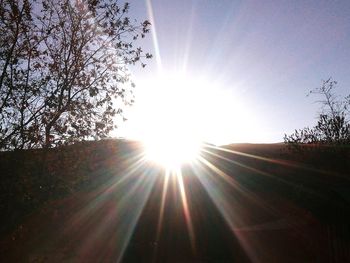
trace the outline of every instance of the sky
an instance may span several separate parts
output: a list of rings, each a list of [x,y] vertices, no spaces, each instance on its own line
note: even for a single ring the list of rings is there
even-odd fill
[[[180,81],[192,83],[196,87],[197,97],[191,99],[194,108],[200,100],[202,114],[214,113],[201,128],[208,130],[207,139],[217,144],[240,142],[256,142],[267,143],[283,141],[283,135],[292,133],[295,129],[315,125],[319,106],[315,101],[320,98],[305,95],[311,90],[320,86],[322,81],[331,77],[338,81],[337,92],[340,96],[350,94],[350,1],[322,0],[309,1],[259,0],[238,1],[234,0],[135,0],[130,2],[130,16],[140,19],[146,18],[152,22],[151,34],[141,44],[144,50],[152,53],[154,58],[148,61],[145,69],[131,68],[136,84],[136,104],[129,117],[129,121],[122,125],[120,132],[132,137],[137,129],[140,134],[147,121],[144,109],[156,104],[154,99],[163,100],[153,92],[160,89],[178,89],[173,85],[167,85],[167,80],[159,81],[159,76],[170,75],[168,84],[178,77],[178,72],[186,76]],[[172,107],[181,107],[182,101],[191,87],[181,88],[181,95],[174,96],[179,102]],[[163,111],[156,107],[153,111]],[[196,116],[191,120],[196,123]],[[213,99],[208,103],[208,97]]]

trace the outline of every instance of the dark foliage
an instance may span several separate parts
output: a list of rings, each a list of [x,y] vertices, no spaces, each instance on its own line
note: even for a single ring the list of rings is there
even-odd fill
[[[80,191],[87,191],[94,188],[102,182],[107,182],[112,176],[116,176],[121,169],[125,169],[130,163],[128,162],[129,154],[134,154],[139,149],[134,143],[121,141],[109,140],[94,142],[82,142],[68,146],[63,146],[47,150],[40,149],[28,150],[17,150],[9,152],[0,152],[0,165],[1,169],[0,182],[0,213],[2,216],[0,227],[0,234],[2,234],[15,225],[25,216],[31,213],[51,200],[62,198],[66,196],[74,194]]]
[[[311,128],[307,127],[303,129],[297,130],[292,134],[284,136],[284,142],[291,145],[298,147],[299,144],[311,144],[318,145],[322,144],[327,145],[350,145],[350,138],[349,105],[349,96],[343,99],[339,99],[334,93],[337,82],[330,79],[324,81],[321,87],[310,92],[310,94],[318,94],[323,96],[323,100],[319,101],[322,105],[321,112],[318,118],[317,125]]]
[[[0,262],[85,262],[87,257],[92,262],[115,262],[120,246],[121,233],[127,236],[127,224],[132,225],[131,216],[139,204],[136,200],[135,181],[147,169],[147,179],[155,179],[153,188],[130,238],[122,262],[138,262],[141,257],[143,262],[251,262],[249,251],[263,251],[256,254],[259,262],[330,262],[348,262],[350,242],[350,198],[348,194],[349,185],[348,181],[350,149],[345,147],[343,152],[334,155],[334,146],[325,147],[325,151],[306,152],[303,156],[287,150],[283,144],[261,145],[233,145],[225,147],[228,151],[209,149],[211,153],[203,153],[203,157],[216,167],[184,167],[182,172],[189,210],[195,235],[196,254],[192,249],[189,237],[188,225],[175,180],[169,180],[169,189],[165,203],[163,224],[160,239],[156,242],[165,176],[163,171],[154,166],[146,166],[132,172],[130,168],[141,154],[139,144],[123,141],[85,142],[48,150],[47,159],[49,177],[40,176],[41,154],[44,150],[24,150],[0,153],[1,179],[1,235]],[[248,243],[249,252],[237,237],[238,233]],[[233,218],[234,233],[225,217]],[[210,190],[203,188],[203,182],[212,182]],[[224,207],[225,215],[218,213]],[[216,174],[216,168],[224,173]]]
[[[143,66],[142,58],[151,58],[150,54],[145,54],[141,48],[136,46],[138,39],[144,37],[149,31],[150,24],[147,20],[139,23],[128,17],[129,3],[120,6],[119,2],[111,0],[97,1],[84,0],[80,1],[36,0],[3,0],[0,6],[0,149],[22,149],[57,146],[87,139],[99,139],[107,137],[110,131],[116,127],[115,120],[116,114],[123,118],[123,108],[133,103],[133,87],[127,66],[139,63]]]

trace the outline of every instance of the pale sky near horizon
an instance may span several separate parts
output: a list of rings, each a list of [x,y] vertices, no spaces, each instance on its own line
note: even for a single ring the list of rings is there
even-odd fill
[[[147,1],[130,1],[130,15],[139,18],[149,18],[153,12],[153,38],[150,33],[141,44],[145,51],[150,51],[155,57],[147,63],[147,67],[142,70],[131,68],[137,86],[136,95],[136,103],[147,105],[154,103],[145,94],[152,94],[150,90],[159,69],[160,60],[163,72],[171,73],[183,70],[187,76],[203,79],[212,89],[208,91],[217,100],[219,94],[224,101],[211,104],[207,107],[222,107],[222,114],[216,110],[217,117],[223,120],[214,124],[219,132],[215,142],[221,144],[233,142],[281,142],[285,133],[291,133],[294,129],[315,125],[319,106],[314,102],[318,97],[306,97],[308,91],[320,86],[322,80],[331,77],[338,81],[337,94],[342,95],[350,94],[350,1],[327,1],[251,0],[247,1],[225,0],[159,0]],[[121,127],[121,132],[127,135],[132,131],[142,132],[142,124],[139,119],[144,117],[136,117],[131,114],[128,122]],[[198,99],[202,95],[199,90]],[[224,108],[223,103],[229,104]]]

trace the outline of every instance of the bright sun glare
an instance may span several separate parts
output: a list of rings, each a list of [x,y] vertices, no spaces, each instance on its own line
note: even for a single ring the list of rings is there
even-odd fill
[[[175,169],[179,168],[183,164],[188,163],[196,159],[200,151],[201,143],[197,142],[186,139],[186,137],[179,137],[169,136],[169,138],[162,136],[161,138],[157,138],[144,141],[145,148],[145,152],[148,160],[153,161],[163,166],[168,169]]]
[[[185,163],[189,163],[195,160],[201,152],[202,143],[207,142],[218,144],[232,141],[232,135],[244,135],[246,131],[241,132],[238,127],[248,128],[247,121],[254,123],[251,118],[247,118],[245,114],[247,110],[243,111],[237,99],[223,89],[205,79],[198,78],[179,73],[171,73],[153,77],[152,79],[139,81],[136,93],[136,103],[129,112],[127,126],[124,132],[128,138],[140,140],[145,147],[145,154],[148,160],[159,164],[169,169],[175,169]],[[239,126],[235,125],[240,122]]]
[[[197,94],[193,94],[196,84],[192,80],[179,75],[163,78],[158,80],[154,87],[156,96],[149,104],[148,121],[145,131],[141,139],[145,147],[145,151],[147,159],[157,163],[169,169],[175,169],[179,167],[183,164],[188,163],[195,160],[200,152],[201,144],[203,139],[201,136],[198,124],[199,116],[198,108],[196,110],[197,102],[193,100]]]

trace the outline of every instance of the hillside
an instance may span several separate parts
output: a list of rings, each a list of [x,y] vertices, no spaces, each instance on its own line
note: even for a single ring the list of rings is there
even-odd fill
[[[343,262],[350,261],[350,155],[350,148],[318,147],[306,146],[298,150],[292,150],[281,144],[238,144],[225,146],[221,149],[210,147],[205,148],[201,155],[212,166],[198,165],[183,167],[182,175],[186,198],[184,203],[181,185],[175,177],[170,177],[168,191],[164,196],[165,172],[155,165],[139,164],[137,160],[142,153],[142,147],[136,142],[107,140],[98,142],[88,142],[51,150],[45,154],[42,150],[7,152],[0,153],[1,180],[0,186],[1,240],[0,262],[114,262],[118,260],[125,262]]]

